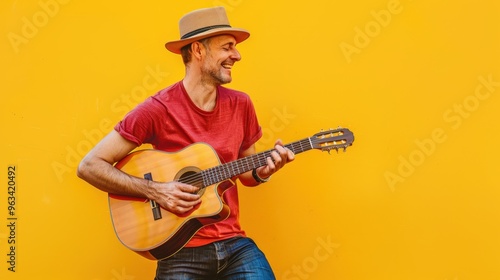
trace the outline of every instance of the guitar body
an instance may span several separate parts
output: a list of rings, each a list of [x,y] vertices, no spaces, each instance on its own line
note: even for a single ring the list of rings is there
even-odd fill
[[[222,195],[226,189],[232,185],[226,181],[206,187],[200,192],[203,201],[189,213],[180,217],[158,206],[155,210],[159,212],[154,215],[153,202],[146,199],[108,194],[109,204],[113,226],[118,239],[128,248],[145,257],[153,260],[166,258],[172,255],[182,248],[192,237],[195,233],[203,227],[226,219],[229,214],[229,207],[223,202]],[[202,170],[221,164],[213,148],[206,144],[196,143],[176,153],[171,153],[154,150],[144,150],[131,153],[114,166],[130,175],[160,182],[169,182],[195,174]]]

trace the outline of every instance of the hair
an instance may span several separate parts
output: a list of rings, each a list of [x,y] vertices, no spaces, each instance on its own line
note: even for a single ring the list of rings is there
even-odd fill
[[[192,57],[191,48],[192,43],[189,44],[181,48],[181,54],[184,64],[186,65],[190,62]],[[205,48],[209,49],[209,45],[210,43],[211,37],[207,37],[209,38],[205,38],[198,41],[199,42],[203,44]]]

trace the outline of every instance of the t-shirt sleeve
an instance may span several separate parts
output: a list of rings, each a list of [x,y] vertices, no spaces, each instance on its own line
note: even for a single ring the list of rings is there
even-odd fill
[[[151,97],[144,102],[140,104],[126,115],[114,128],[121,136],[128,140],[133,142],[139,146],[145,143],[149,143],[151,138],[154,133],[154,122],[153,111],[154,105]]]

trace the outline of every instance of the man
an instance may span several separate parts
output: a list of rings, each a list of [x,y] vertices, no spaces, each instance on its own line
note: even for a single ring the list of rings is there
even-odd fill
[[[223,164],[255,153],[255,143],[262,135],[249,95],[220,86],[232,81],[231,72],[234,64],[242,58],[235,46],[249,37],[248,31],[230,26],[225,11],[222,7],[195,10],[182,17],[179,23],[181,39],[166,43],[167,50],[181,55],[185,65],[185,76],[183,80],[164,89],[148,99],[126,115],[105,138],[88,153],[79,165],[77,175],[99,189],[108,193],[147,198],[174,214],[183,215],[197,206],[202,200],[197,187],[179,182],[156,182],[131,176],[112,166],[143,143],[150,143],[157,149],[170,152],[175,152],[195,142],[204,142],[213,146]],[[237,186],[232,186],[222,195],[230,210],[229,218],[204,227],[196,233],[183,249],[168,258],[158,261],[156,279],[275,279],[270,266],[264,255],[240,227]],[[238,180],[246,186],[255,186],[267,181],[269,177],[294,159],[294,154],[277,140],[274,150],[266,160],[266,165],[239,175]]]

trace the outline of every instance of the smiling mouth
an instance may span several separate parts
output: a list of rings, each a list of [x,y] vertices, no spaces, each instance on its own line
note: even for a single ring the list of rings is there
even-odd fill
[[[231,70],[233,66],[234,65],[228,64],[222,64],[222,67],[226,69]]]

